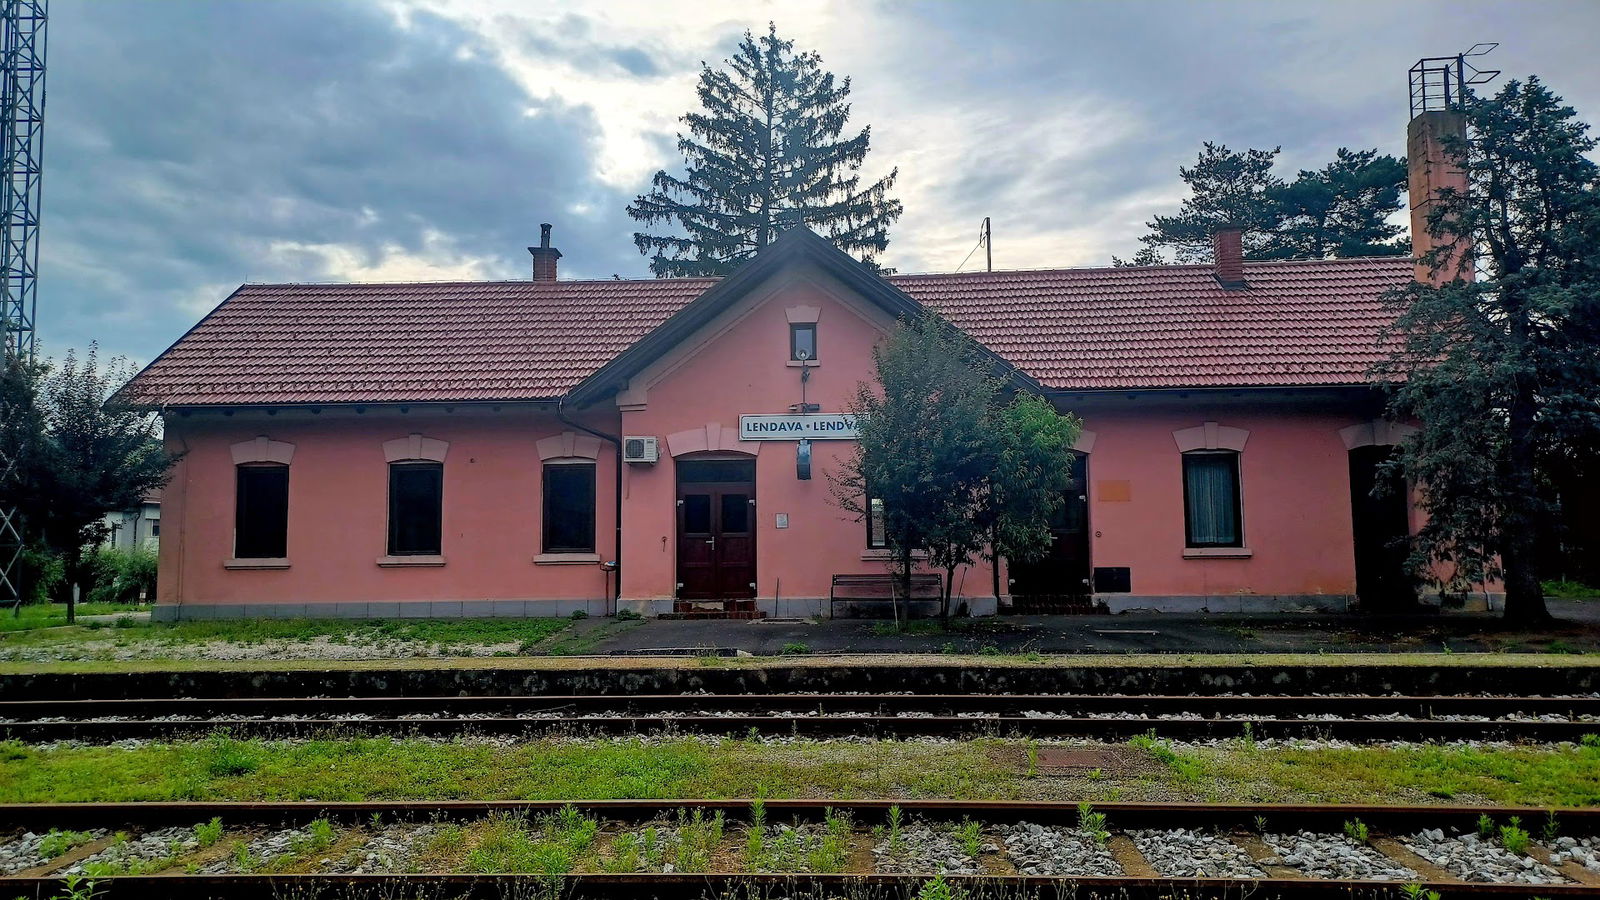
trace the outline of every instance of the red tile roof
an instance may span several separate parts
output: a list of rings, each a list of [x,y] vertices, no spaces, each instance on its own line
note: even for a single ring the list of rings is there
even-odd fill
[[[888,279],[914,299],[938,308],[971,335],[1046,386],[1061,389],[1347,385],[1367,382],[1369,369],[1381,358],[1380,333],[1393,317],[1380,298],[1388,290],[1411,282],[1414,263],[1407,257],[1339,260],[1245,263],[1246,290],[1223,291],[1207,265],[900,276]]]
[[[153,402],[175,405],[214,405],[521,400],[556,399],[717,282],[707,279],[243,286],[135,378],[135,389]],[[1245,264],[1248,291],[1223,291],[1205,265],[898,276],[887,280],[916,300],[942,310],[951,320],[1047,387],[1060,389],[1336,385],[1361,383],[1378,356],[1378,334],[1389,318],[1379,299],[1384,291],[1410,281],[1413,263],[1405,258]]]

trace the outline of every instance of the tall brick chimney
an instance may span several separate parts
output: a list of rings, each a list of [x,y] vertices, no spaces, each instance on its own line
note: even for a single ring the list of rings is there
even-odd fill
[[[1227,290],[1238,290],[1247,287],[1243,271],[1242,226],[1235,224],[1222,224],[1214,227],[1212,235],[1214,255],[1214,274],[1220,285]]]
[[[551,246],[551,224],[545,223],[540,225],[541,237],[539,246],[527,248],[533,258],[533,269],[532,280],[536,282],[555,282],[557,278],[557,261],[562,255],[559,250]]]
[[[1449,157],[1445,143],[1447,138],[1466,140],[1466,117],[1457,109],[1422,111],[1409,122],[1407,136],[1408,190],[1411,208],[1411,233],[1413,256],[1418,259],[1414,276],[1417,281],[1442,284],[1461,278],[1470,278],[1472,270],[1469,247],[1454,248],[1436,269],[1420,260],[1437,245],[1429,229],[1428,218],[1442,189],[1452,189],[1464,195],[1468,187],[1466,174]]]

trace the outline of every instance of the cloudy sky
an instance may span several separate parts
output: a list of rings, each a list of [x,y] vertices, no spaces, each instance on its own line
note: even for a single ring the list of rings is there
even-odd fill
[[[1600,30],[1600,2],[1567,2],[1016,2],[524,2],[516,0],[239,0],[235,2],[55,0],[51,9],[39,327],[46,354],[98,340],[105,349],[148,362],[242,281],[331,281],[526,277],[539,222],[554,222],[563,277],[647,276],[623,208],[658,168],[679,166],[671,147],[679,116],[690,108],[700,63],[723,61],[744,31],[774,21],[782,34],[820,52],[828,69],[854,79],[854,125],[873,125],[872,177],[898,165],[904,213],[883,262],[904,272],[954,270],[973,246],[982,216],[994,217],[996,268],[1099,265],[1133,250],[1144,221],[1182,197],[1175,171],[1206,141],[1283,149],[1281,173],[1323,164],[1340,145],[1403,152],[1407,67],[1420,56],[1451,53],[1482,40],[1502,43],[1484,63],[1513,75],[1540,74],[1590,122],[1600,121],[1600,67],[1590,42]]]

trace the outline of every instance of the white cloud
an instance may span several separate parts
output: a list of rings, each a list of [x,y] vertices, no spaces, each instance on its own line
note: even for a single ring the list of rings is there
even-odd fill
[[[504,273],[496,271],[496,259],[462,253],[445,235],[435,230],[424,233],[424,245],[420,252],[410,251],[396,244],[385,244],[374,254],[353,246],[336,243],[313,243],[281,240],[269,242],[262,259],[275,271],[306,273],[295,280],[321,280],[365,282],[484,280]]]

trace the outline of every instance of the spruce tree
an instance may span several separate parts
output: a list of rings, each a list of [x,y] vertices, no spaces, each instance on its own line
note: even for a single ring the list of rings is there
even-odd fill
[[[849,119],[851,82],[823,70],[817,52],[794,52],[793,42],[780,39],[772,25],[759,39],[747,31],[736,53],[721,70],[703,66],[697,91],[702,110],[682,117],[689,134],[679,134],[677,146],[687,165],[683,178],[657,171],[650,192],[639,196],[627,209],[631,217],[647,226],[676,223],[678,233],[636,233],[633,238],[641,253],[651,257],[651,271],[658,277],[725,275],[770,243],[782,230],[807,226],[872,266],[888,244],[888,229],[902,214],[902,204],[889,196],[898,170],[864,187],[859,172],[870,147],[870,126],[851,137],[841,138]]]
[[[1468,588],[1496,578],[1505,585],[1505,618],[1529,625],[1548,618],[1541,586],[1539,535],[1550,533],[1554,510],[1546,487],[1553,462],[1593,451],[1600,429],[1600,244],[1600,169],[1588,156],[1598,147],[1572,109],[1535,78],[1509,82],[1493,99],[1470,99],[1466,106],[1468,140],[1446,138],[1445,150],[1466,174],[1466,191],[1443,190],[1428,217],[1436,248],[1423,260],[1443,284],[1416,282],[1389,297],[1397,313],[1394,356],[1380,371],[1394,384],[1390,416],[1417,422],[1421,430],[1402,444],[1398,464],[1419,487],[1426,520],[1414,542],[1413,562],[1451,588]],[[1475,262],[1476,274],[1464,279],[1449,267],[1459,249]]]
[[[1178,169],[1180,178],[1191,190],[1192,196],[1183,201],[1177,214],[1170,216],[1156,216],[1147,224],[1151,231],[1139,240],[1155,255],[1171,249],[1180,263],[1196,263],[1210,261],[1212,253],[1212,230],[1222,223],[1243,226],[1246,256],[1253,257],[1264,245],[1266,234],[1276,228],[1278,222],[1268,196],[1284,183],[1271,172],[1280,148],[1269,150],[1248,149],[1242,153],[1229,150],[1226,146],[1208,141],[1204,143],[1195,165]],[[1157,256],[1143,256],[1144,264],[1150,264]]]

